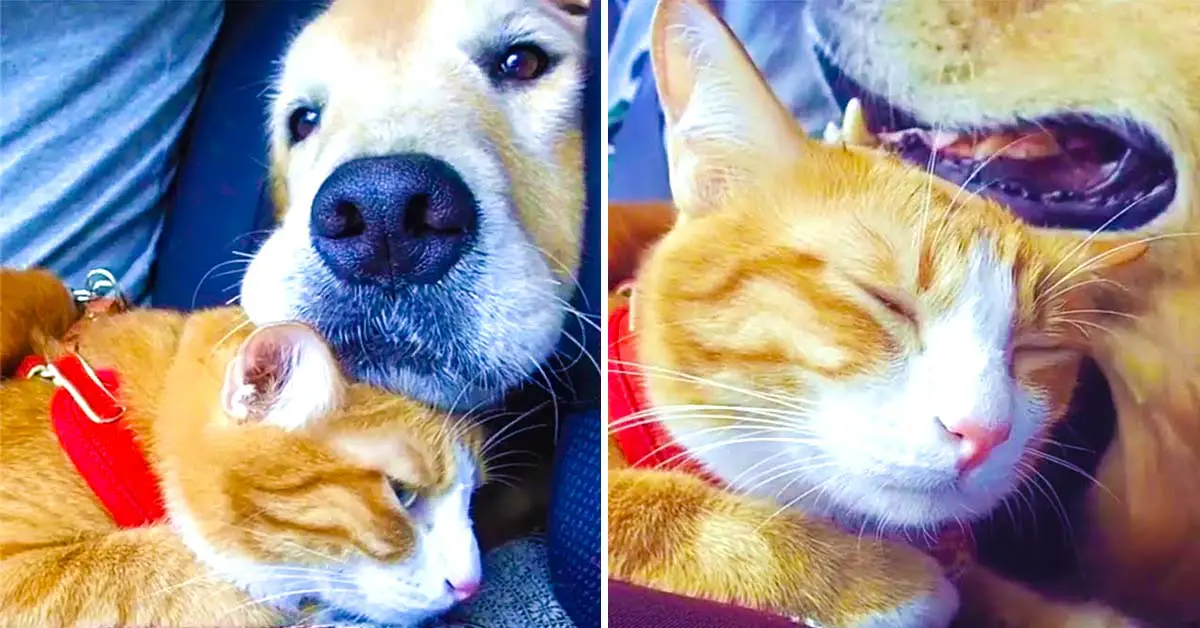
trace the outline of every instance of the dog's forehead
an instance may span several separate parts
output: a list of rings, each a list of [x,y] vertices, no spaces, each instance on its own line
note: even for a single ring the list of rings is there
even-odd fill
[[[570,48],[562,52],[582,52],[581,19],[565,7],[576,5],[566,0],[336,0],[327,11],[305,29],[290,50],[287,64],[289,70],[296,66],[334,66],[380,60],[399,70],[408,63],[437,64],[440,56],[461,58],[461,53],[473,47],[479,47],[505,35],[525,36],[534,33]]]

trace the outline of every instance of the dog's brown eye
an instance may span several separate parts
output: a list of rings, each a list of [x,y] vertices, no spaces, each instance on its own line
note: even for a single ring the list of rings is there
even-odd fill
[[[507,48],[500,57],[495,71],[498,78],[502,80],[521,81],[529,81],[537,79],[546,72],[550,64],[550,59],[546,52],[537,46],[526,44],[520,44]]]
[[[320,110],[310,107],[299,107],[290,114],[288,123],[290,143],[295,144],[301,142],[314,132],[319,124],[320,120]]]

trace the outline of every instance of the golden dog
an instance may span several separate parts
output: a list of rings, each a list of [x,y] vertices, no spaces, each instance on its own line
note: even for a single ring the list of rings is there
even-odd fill
[[[581,251],[583,199],[580,99],[585,57],[586,0],[338,0],[299,33],[283,60],[270,120],[272,184],[281,223],[252,262],[242,287],[241,302],[255,324],[286,320],[306,321],[328,338],[354,377],[445,407],[467,408],[492,400],[533,373],[552,354],[560,335]]]

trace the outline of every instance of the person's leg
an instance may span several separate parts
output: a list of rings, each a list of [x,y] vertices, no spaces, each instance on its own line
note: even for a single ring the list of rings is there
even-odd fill
[[[175,173],[175,151],[200,89],[208,51],[221,25],[224,4],[221,0],[118,2],[57,2],[4,0],[0,5],[0,141],[4,146],[0,166],[0,264],[16,267],[40,266],[54,271],[74,287],[84,287],[87,271],[100,266],[112,271],[132,299],[141,301],[146,295],[163,217],[169,204],[166,191]]]

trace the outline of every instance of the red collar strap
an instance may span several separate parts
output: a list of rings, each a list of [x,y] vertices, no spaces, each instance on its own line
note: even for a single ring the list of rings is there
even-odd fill
[[[645,397],[644,383],[639,372],[631,323],[632,312],[627,304],[611,309],[607,321],[609,335],[608,402],[608,418],[609,432],[626,460],[635,468],[659,468],[678,469],[703,478],[718,486],[721,482],[674,440],[662,424],[651,414],[645,412],[650,406]]]
[[[638,368],[632,324],[632,310],[629,304],[611,308],[607,321],[609,344],[609,369],[608,418],[609,432],[625,459],[635,468],[666,468],[682,470],[700,477],[717,486],[724,484],[677,443],[653,415],[645,411],[651,407],[645,396],[644,382]],[[942,564],[951,578],[960,576],[973,562],[974,542],[968,531],[954,527],[943,530],[932,544],[923,548]],[[632,286],[628,285],[617,288],[626,292],[632,304]]]
[[[119,378],[112,370],[94,370],[77,354],[70,352],[50,364],[36,355],[23,360],[17,375],[22,378],[41,378],[53,382],[57,388],[50,403],[50,418],[57,437],[64,451],[116,523],[123,528],[134,528],[161,522],[166,516],[158,480],[133,432],[122,420],[126,411],[119,398]]]

